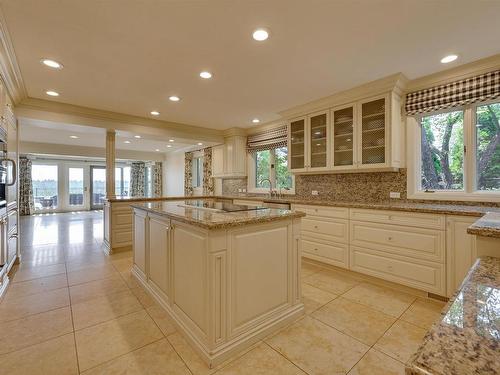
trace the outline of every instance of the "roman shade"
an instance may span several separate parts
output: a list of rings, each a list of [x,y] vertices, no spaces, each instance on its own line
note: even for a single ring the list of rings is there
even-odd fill
[[[489,100],[500,97],[500,70],[496,70],[488,73],[442,85],[410,93],[407,94],[405,107],[407,115],[415,115],[421,113],[430,112],[447,108],[462,106],[476,102]]]
[[[247,150],[250,154],[259,151],[268,150],[287,146],[287,126],[285,125],[279,127],[264,131],[260,133],[255,134],[247,136]]]

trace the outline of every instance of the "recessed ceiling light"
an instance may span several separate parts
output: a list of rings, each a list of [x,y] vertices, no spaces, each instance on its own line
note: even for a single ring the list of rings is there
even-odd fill
[[[458,57],[457,55],[453,54],[446,56],[441,59],[441,63],[445,64],[448,63],[455,61]]]
[[[269,32],[266,30],[262,28],[258,28],[260,29],[255,30],[252,35],[254,40],[259,41],[263,41],[267,40],[269,36]]]
[[[154,151],[159,152],[160,152],[160,149],[157,149]]]
[[[45,59],[45,58],[41,60],[41,63],[44,64],[44,65],[54,69],[62,69],[63,67],[64,66],[60,63],[56,61],[49,59]]]
[[[212,74],[210,72],[206,71],[201,71],[203,72],[200,72],[199,76],[204,79],[208,79],[212,78]]]
[[[174,142],[174,139],[169,139],[169,142]]]
[[[168,145],[165,147],[170,148],[172,147],[172,145]]]
[[[255,118],[252,120],[252,123],[258,123],[261,121],[259,119]]]
[[[321,133],[320,131],[317,131],[313,134],[318,135],[322,134]]]
[[[203,143],[199,142],[196,144],[199,146],[203,145]]]
[[[131,142],[127,140],[123,142],[126,144],[130,144]]]
[[[56,97],[59,96],[59,93],[55,91],[49,90],[45,92],[47,93],[46,94],[50,96]]]
[[[176,102],[180,101],[180,98],[177,96],[170,96],[169,99],[171,101]]]
[[[70,135],[69,137],[73,139],[78,139],[79,137],[75,135]]]
[[[151,111],[150,114],[154,116],[156,116],[160,115],[160,112],[156,111]]]
[[[135,135],[134,138],[140,139],[142,137],[139,135]]]

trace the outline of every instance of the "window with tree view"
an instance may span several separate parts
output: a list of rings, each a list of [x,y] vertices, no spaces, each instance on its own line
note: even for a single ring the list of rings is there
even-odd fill
[[[269,181],[271,181],[273,188],[292,189],[293,185],[292,177],[288,170],[287,160],[288,162],[288,151],[286,147],[269,150],[257,151],[255,154],[255,188],[269,188]]]
[[[476,147],[476,166],[477,171],[476,182],[477,190],[492,191],[500,191],[500,127],[499,123],[500,115],[500,103],[493,103],[491,104],[478,106],[476,109],[476,123],[475,127]]]
[[[422,117],[421,122],[421,186],[423,190],[464,190],[464,170],[463,166],[464,158],[464,135],[463,131],[464,111],[453,111],[429,116]]]

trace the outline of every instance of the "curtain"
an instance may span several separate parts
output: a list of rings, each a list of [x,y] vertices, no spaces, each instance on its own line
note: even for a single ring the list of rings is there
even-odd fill
[[[152,165],[152,170],[151,174],[152,176],[152,189],[153,197],[160,197],[163,195],[162,188],[162,162],[155,162],[153,166]]]
[[[130,192],[131,197],[145,197],[145,162],[133,162],[131,165],[131,177],[130,175],[131,183],[131,194]]]
[[[264,131],[256,134],[250,135],[247,138],[247,150],[250,154],[258,151],[269,150],[277,148],[286,147],[287,145],[287,134],[288,130],[286,125]]]
[[[185,155],[185,171],[184,178],[185,176],[184,187],[184,192],[186,196],[192,196],[194,192],[192,184],[192,170],[193,156],[193,152],[186,152]]]
[[[34,209],[33,184],[32,186],[32,161],[22,156],[19,160],[19,214],[22,215],[30,215],[33,213]]]
[[[500,70],[492,72],[442,85],[410,93],[407,93],[405,107],[407,115],[413,115],[426,112],[431,112],[442,109],[460,106],[477,102],[484,101],[500,97]]]
[[[203,195],[214,195],[214,179],[212,176],[212,148],[204,148],[203,165]]]

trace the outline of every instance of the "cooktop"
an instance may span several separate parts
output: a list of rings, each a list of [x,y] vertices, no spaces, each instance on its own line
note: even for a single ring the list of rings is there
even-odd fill
[[[232,203],[225,201],[199,200],[187,200],[182,203],[178,204],[178,206],[183,207],[189,207],[189,208],[210,210],[222,212],[231,212],[248,211],[265,209],[267,208],[262,206],[240,205],[236,205]]]

